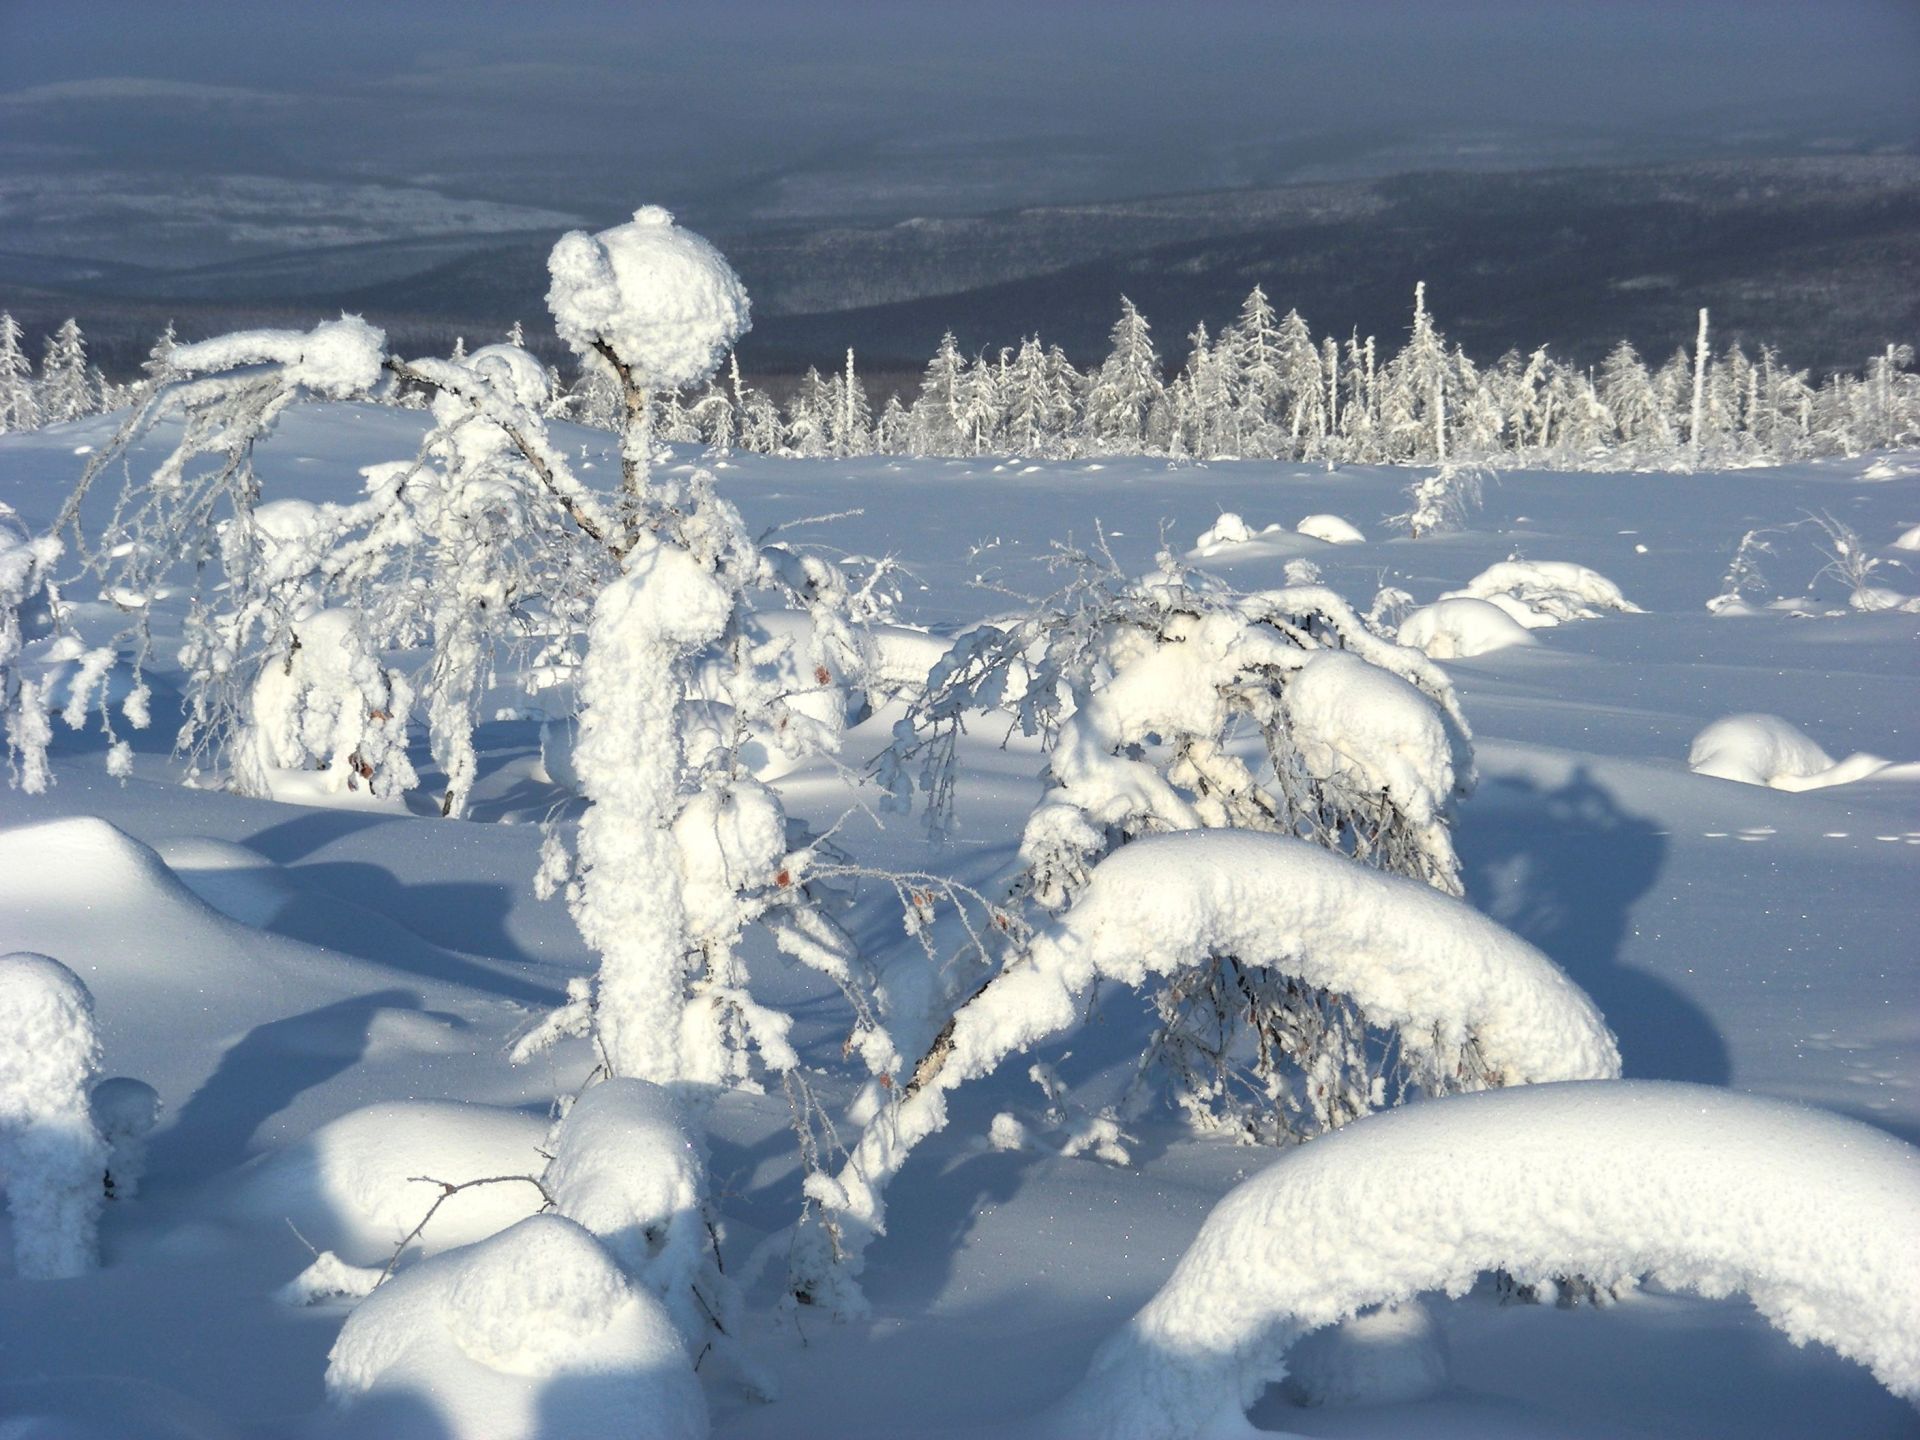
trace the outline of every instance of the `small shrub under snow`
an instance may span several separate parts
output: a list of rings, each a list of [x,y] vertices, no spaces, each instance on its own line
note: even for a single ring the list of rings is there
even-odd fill
[[[1296,533],[1336,545],[1349,545],[1365,543],[1365,535],[1356,527],[1342,517],[1332,514],[1319,513],[1306,516],[1295,526]]]
[[[330,1352],[325,1384],[332,1409],[322,1427],[344,1437],[379,1435],[388,1440],[531,1440],[548,1436],[622,1436],[642,1440],[697,1440],[708,1433],[704,1397],[672,1321],[656,1299],[629,1279],[590,1232],[559,1216],[537,1214],[486,1240],[407,1267],[365,1299],[349,1317]]]
[[[1401,622],[1395,635],[1399,643],[1417,648],[1436,660],[1468,659],[1502,649],[1536,644],[1529,630],[1502,607],[1489,601],[1465,596],[1443,599],[1412,612]]]
[[[1306,1333],[1433,1289],[1462,1295],[1482,1272],[1501,1267],[1527,1283],[1578,1273],[1606,1286],[1641,1277],[1715,1298],[1742,1292],[1797,1344],[1814,1339],[1865,1365],[1895,1394],[1920,1404],[1920,1150],[1868,1126],[1809,1109],[1703,1086],[1640,1081],[1526,1087],[1458,1097],[1376,1114],[1290,1153],[1222,1199],[1162,1290],[1097,1353],[1082,1384],[1050,1418],[1053,1434],[1114,1440],[1170,1440],[1233,1427],[1264,1386],[1286,1375],[1290,1349]]]
[[[1628,601],[1612,581],[1587,567],[1570,562],[1545,562],[1510,560],[1490,566],[1461,589],[1446,593],[1443,598],[1467,597],[1485,600],[1499,606],[1526,629],[1549,627],[1571,620],[1596,618],[1604,612],[1642,613],[1639,607]]]
[[[1842,784],[1863,778],[1887,767],[1888,761],[1860,752],[1838,762],[1802,731],[1779,716],[1749,713],[1725,717],[1707,726],[1691,742],[1687,764],[1696,774],[1789,791],[1802,791]]]

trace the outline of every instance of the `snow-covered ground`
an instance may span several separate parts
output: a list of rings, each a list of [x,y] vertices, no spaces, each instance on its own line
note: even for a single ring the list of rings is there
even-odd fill
[[[1385,523],[1416,471],[1252,463],[730,460],[717,476],[754,527],[858,508],[798,533],[853,553],[896,553],[910,571],[900,619],[946,634],[1045,589],[1050,542],[1097,536],[1135,573],[1165,547],[1201,567],[1244,589],[1277,584],[1302,560],[1363,610],[1384,584],[1426,606],[1511,558],[1588,566],[1637,607],[1528,628],[1530,641],[1444,662],[1475,732],[1481,785],[1454,825],[1471,903],[1547,953],[1605,1012],[1629,1078],[1684,1080],[1805,1102],[1920,1143],[1920,962],[1911,927],[1920,857],[1919,614],[1850,609],[1803,526],[1766,559],[1771,593],[1801,604],[1718,616],[1707,609],[1741,533],[1827,511],[1887,559],[1920,516],[1920,456],[1896,455],[1709,474],[1501,472],[1464,532],[1406,540]],[[162,675],[129,781],[109,778],[104,740],[60,731],[50,794],[0,790],[0,948],[57,956],[91,988],[107,1073],[151,1082],[164,1103],[137,1198],[106,1205],[100,1268],[75,1280],[25,1280],[0,1267],[0,1433],[8,1436],[304,1435],[349,1301],[294,1307],[275,1297],[322,1250],[377,1268],[438,1192],[408,1179],[539,1173],[550,1106],[589,1066],[583,1047],[510,1067],[505,1050],[592,963],[562,905],[533,898],[542,819],[568,799],[542,768],[537,720],[487,722],[469,820],[438,820],[429,757],[415,810],[278,805],[180,785]],[[745,1347],[780,1383],[769,1404],[708,1383],[714,1434],[726,1437],[1001,1433],[1068,1393],[1098,1346],[1160,1288],[1220,1197],[1276,1155],[1190,1134],[1170,1112],[1130,1124],[1130,1168],[1061,1152],[1043,1094],[1012,1067],[952,1096],[953,1117],[888,1192],[888,1232],[866,1256],[867,1320],[778,1319],[779,1256],[756,1279],[755,1244],[791,1221],[796,1179],[781,1097],[726,1096],[711,1113],[711,1188],[729,1223],[724,1255],[746,1282]],[[1788,1343],[1741,1300],[1709,1301],[1644,1288],[1605,1308],[1504,1304],[1488,1280],[1462,1299],[1430,1302],[1453,1358],[1439,1395],[1392,1404],[1298,1407],[1274,1391],[1253,1410],[1260,1426],[1326,1436],[1912,1435],[1916,1414],[1854,1363]],[[983,882],[1006,872],[1041,784],[1038,748],[980,725],[963,745],[957,832],[934,847],[915,819],[854,817],[837,837],[858,858]],[[363,465],[413,455],[425,418],[368,406],[311,405],[291,412],[259,458],[269,497],[347,498]],[[1864,753],[1891,763],[1860,778],[1799,791],[1693,773],[1688,750],[1708,725],[1733,715],[1779,716],[1831,758]],[[43,527],[110,420],[0,437],[0,500]],[[423,1237],[429,1252],[494,1234],[538,1207],[533,1187],[502,1185],[455,1196]],[[1138,1005],[1119,995],[1051,1059],[1071,1085],[1126,1064]],[[845,772],[814,760],[774,782],[789,811],[825,827],[861,799]],[[836,1046],[845,1028],[835,995],[790,982],[801,1049]],[[864,896],[851,924],[870,952],[908,944],[890,889]],[[887,712],[852,731],[844,761],[856,770],[888,740]],[[559,426],[558,439],[614,468],[608,436]],[[1330,515],[1365,538],[1335,545],[1294,527]],[[1920,594],[1920,572],[1888,567],[1875,583]],[[1224,511],[1245,518],[1239,543],[1215,526]]]

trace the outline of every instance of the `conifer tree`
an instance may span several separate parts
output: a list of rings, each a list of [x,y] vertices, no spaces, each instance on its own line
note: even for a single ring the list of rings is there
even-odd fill
[[[0,312],[0,433],[33,429],[40,424],[40,411],[35,392],[30,364],[21,344],[23,338],[21,328],[10,312]]]
[[[39,385],[39,404],[44,423],[60,423],[79,419],[98,411],[99,399],[88,365],[83,335],[76,321],[69,317],[46,342]]]
[[[1111,332],[1112,349],[1093,379],[1086,401],[1085,430],[1096,446],[1121,452],[1145,450],[1150,437],[1150,428],[1165,394],[1158,356],[1153,347],[1149,324],[1126,296],[1121,297],[1122,311]]]

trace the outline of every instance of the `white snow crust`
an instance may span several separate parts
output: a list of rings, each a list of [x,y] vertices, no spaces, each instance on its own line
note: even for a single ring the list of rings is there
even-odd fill
[[[704,1397],[677,1334],[657,1300],[631,1283],[587,1230],[559,1216],[538,1214],[479,1244],[461,1248],[403,1270],[363,1301],[348,1319],[330,1353],[325,1383],[332,1410],[321,1428],[344,1437],[382,1436],[389,1440],[528,1440],[557,1436],[631,1436],[638,1440],[698,1440],[709,1432]]]
[[[1373,1114],[1290,1153],[1222,1199],[1160,1292],[1098,1352],[1084,1381],[1052,1417],[1052,1433],[1082,1440],[1160,1440],[1230,1431],[1237,1412],[1286,1371],[1287,1351],[1303,1334],[1427,1290],[1462,1295],[1481,1272],[1502,1267],[1524,1283],[1577,1274],[1607,1286],[1640,1277],[1714,1298],[1742,1292],[1797,1344],[1816,1340],[1864,1364],[1893,1392],[1919,1404],[1920,1399],[1920,1152],[1867,1125],[1786,1103],[1676,1082],[1637,1081],[1527,1087],[1458,1097]]]

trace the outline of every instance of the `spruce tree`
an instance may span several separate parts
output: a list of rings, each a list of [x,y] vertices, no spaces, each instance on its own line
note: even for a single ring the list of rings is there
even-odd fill
[[[21,328],[9,312],[0,312],[0,433],[33,429],[41,423],[30,364],[23,349]]]

